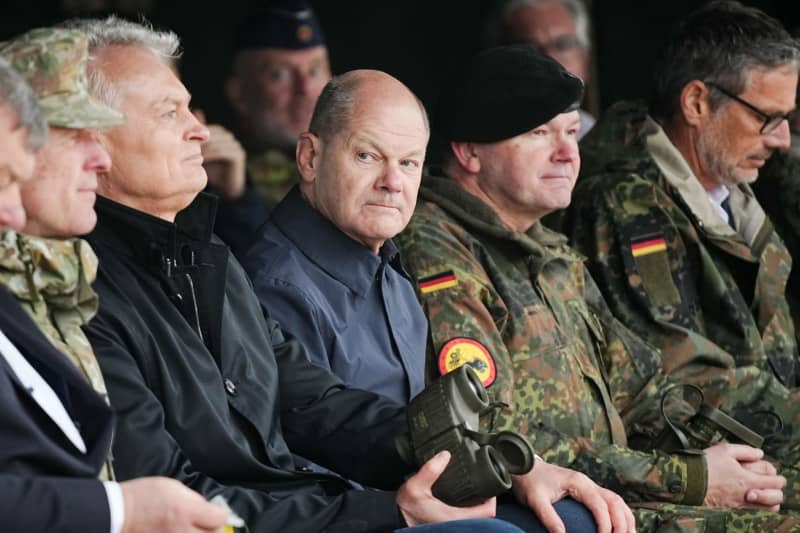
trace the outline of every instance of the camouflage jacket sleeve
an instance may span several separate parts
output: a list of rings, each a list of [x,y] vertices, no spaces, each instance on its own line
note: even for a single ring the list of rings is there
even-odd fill
[[[602,485],[614,490],[630,501],[665,501],[698,505],[704,498],[706,478],[704,459],[698,454],[668,455],[658,451],[642,452],[629,449],[624,441],[614,444],[607,432],[600,440],[591,432],[572,431],[575,418],[608,419],[611,415],[594,415],[583,407],[600,403],[591,391],[586,402],[572,394],[579,389],[586,392],[588,379],[601,379],[599,369],[581,361],[576,383],[547,381],[547,374],[559,371],[560,360],[553,361],[547,352],[531,357],[531,352],[537,350],[537,339],[533,337],[524,349],[509,351],[504,340],[512,316],[527,310],[508,308],[483,265],[493,261],[478,242],[450,224],[419,218],[395,241],[401,243],[407,268],[420,281],[420,297],[430,324],[428,370],[431,377],[437,376],[450,365],[447,346],[462,339],[474,341],[485,349],[485,354],[478,357],[490,363],[489,371],[479,370],[492,400],[509,404],[490,422],[493,430],[515,430],[527,435],[538,452],[548,461],[583,472]],[[630,409],[636,398],[619,393],[614,399]],[[543,423],[536,410],[550,417],[550,423]],[[535,378],[537,385],[532,388],[530,384]],[[543,409],[532,409],[534,403]]]

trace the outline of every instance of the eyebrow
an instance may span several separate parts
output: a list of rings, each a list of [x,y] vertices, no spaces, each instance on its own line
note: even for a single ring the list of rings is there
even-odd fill
[[[188,104],[191,100],[192,96],[188,91],[185,95],[178,97],[174,95],[169,95],[162,98],[151,103],[150,107],[153,108],[161,106],[165,104],[172,104],[179,105],[185,102]]]
[[[383,150],[371,140],[360,134],[356,133],[349,138],[349,145],[352,147],[356,147],[359,145],[366,145],[374,150],[383,154],[385,150]],[[413,150],[399,157],[399,159],[403,159],[411,157],[424,157],[427,149],[424,147],[418,150]]]

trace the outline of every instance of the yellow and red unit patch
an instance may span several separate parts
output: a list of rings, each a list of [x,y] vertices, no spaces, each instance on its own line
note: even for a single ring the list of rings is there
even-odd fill
[[[457,337],[446,342],[439,352],[438,366],[441,375],[446,374],[466,364],[471,366],[476,372],[485,387],[489,387],[496,380],[496,365],[488,349],[481,343],[473,339],[465,337]]]
[[[451,270],[446,271],[422,278],[418,280],[419,287],[422,294],[426,294],[447,288],[453,287],[457,285],[458,281],[453,271]]]
[[[665,239],[660,235],[656,236],[651,236],[636,240],[631,243],[631,250],[633,257],[639,257],[659,252],[666,251],[667,247]]]

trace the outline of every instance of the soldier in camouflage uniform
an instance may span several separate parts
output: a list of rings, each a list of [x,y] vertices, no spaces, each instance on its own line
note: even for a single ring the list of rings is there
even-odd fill
[[[34,178],[20,186],[27,217],[26,225],[21,234],[9,229],[0,233],[0,283],[14,295],[52,343],[70,358],[88,379],[95,390],[107,400],[106,387],[92,349],[81,328],[96,314],[98,304],[97,296],[91,287],[97,272],[97,259],[88,242],[73,236],[88,233],[97,221],[93,209],[97,172],[109,171],[110,158],[94,137],[92,130],[114,126],[124,121],[123,115],[88,96],[86,72],[88,45],[85,36],[77,30],[43,28],[30,31],[10,41],[0,44],[0,52],[33,88],[50,127],[48,141],[38,154]],[[113,477],[109,463],[101,473],[102,478]]]
[[[278,204],[299,179],[295,157],[295,145],[300,134],[308,129],[315,101],[331,76],[326,47],[319,23],[307,0],[280,0],[253,7],[237,30],[231,76],[226,83],[226,96],[237,118],[236,133],[247,153],[245,186],[237,197],[221,195],[213,231],[228,245],[240,261],[258,234],[258,230],[268,217],[269,210]],[[220,190],[210,185],[208,190],[219,195]]]
[[[789,253],[747,184],[755,180],[762,165],[774,150],[788,148],[789,132],[784,115],[794,108],[798,58],[797,43],[774,21],[759,11],[736,4],[712,4],[695,13],[674,36],[657,71],[657,92],[649,111],[644,104],[623,102],[613,106],[581,145],[584,165],[564,227],[577,249],[588,257],[588,266],[616,317],[662,352],[666,371],[679,381],[697,384],[729,413],[767,438],[764,449],[785,464],[795,466],[800,458],[800,396],[796,336],[785,293],[792,262]],[[800,477],[795,468],[785,467],[787,504],[797,508]]]
[[[667,453],[657,450],[637,451],[629,447],[629,434],[656,434],[663,425],[659,407],[662,392],[673,384],[663,373],[660,355],[614,319],[577,254],[566,245],[566,238],[544,228],[538,220],[546,213],[566,205],[578,170],[576,135],[579,122],[575,107],[582,91],[581,81],[525,45],[490,50],[477,56],[461,80],[443,93],[433,124],[452,149],[444,158],[444,177],[427,177],[422,185],[419,204],[408,228],[398,238],[408,269],[418,280],[420,297],[430,324],[429,370],[432,378],[467,363],[476,368],[492,399],[507,405],[487,422],[495,430],[511,429],[528,434],[536,450],[548,461],[581,471],[638,507],[635,512],[640,530],[751,531],[774,527],[797,530],[796,517],[771,513],[781,501],[783,480],[761,458],[761,450],[722,443],[706,449]],[[744,465],[765,467],[759,474],[748,470]],[[754,506],[749,512],[724,508]]]

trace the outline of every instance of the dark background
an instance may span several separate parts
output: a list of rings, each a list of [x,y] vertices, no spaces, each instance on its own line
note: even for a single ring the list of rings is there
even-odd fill
[[[389,72],[403,81],[419,95],[430,111],[435,104],[439,85],[449,72],[481,47],[484,26],[497,5],[497,0],[411,0],[405,1],[311,0],[326,35],[334,74],[356,68],[376,68]],[[155,0],[55,0],[37,1],[5,0],[0,27],[0,39],[6,39],[33,27],[51,24],[76,15],[106,14],[110,10],[135,20],[141,12],[158,28],[174,30],[181,37],[184,50],[181,71],[186,85],[193,94],[193,105],[205,109],[209,121],[231,125],[230,112],[225,102],[222,86],[229,70],[231,45],[237,24],[253,3],[245,0],[198,2]],[[594,35],[595,77],[593,81],[592,106],[598,112],[619,99],[647,96],[650,77],[650,66],[671,26],[702,2],[698,0],[645,1],[641,0],[592,0],[590,9]],[[790,29],[800,28],[800,0],[751,0],[743,2],[757,7],[778,18]]]

